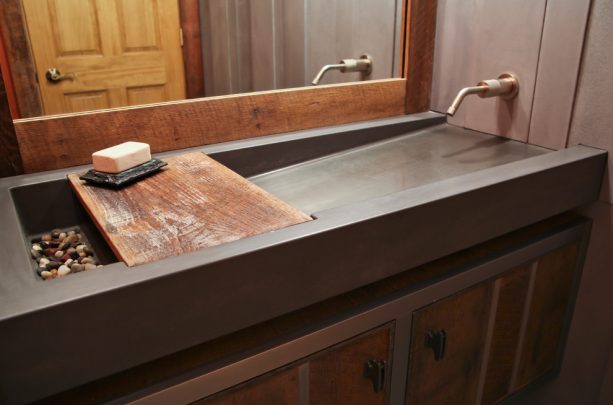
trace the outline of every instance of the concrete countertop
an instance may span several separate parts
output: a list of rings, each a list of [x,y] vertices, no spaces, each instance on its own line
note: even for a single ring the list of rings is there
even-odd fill
[[[194,149],[203,151],[277,196],[317,217],[314,221],[133,268],[117,261],[98,269],[47,282],[36,279],[29,254],[27,238],[13,200],[18,188],[62,185],[67,173],[85,170],[86,166],[0,180],[0,258],[3,264],[0,293],[0,402],[29,402],[190,347],[360,287],[592,201],[597,198],[607,153],[582,146],[554,152],[442,124],[444,118],[434,112],[267,137]],[[45,344],[51,335],[55,344]],[[160,156],[183,153],[177,150]],[[38,203],[46,204],[44,193]]]

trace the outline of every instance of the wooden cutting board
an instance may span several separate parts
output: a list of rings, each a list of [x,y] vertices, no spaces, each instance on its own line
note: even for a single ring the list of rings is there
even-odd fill
[[[79,173],[69,174],[68,179],[74,191],[119,259],[131,266],[152,262],[160,259],[217,245],[311,220],[309,216],[295,209],[199,151],[165,159],[168,165],[158,173],[119,190],[91,185],[79,179]]]

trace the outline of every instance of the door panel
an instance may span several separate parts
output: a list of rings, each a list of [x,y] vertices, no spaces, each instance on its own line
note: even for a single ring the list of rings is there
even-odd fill
[[[493,283],[489,281],[430,305],[414,313],[411,340],[410,358],[407,388],[407,404],[474,404],[477,400],[479,376],[483,357],[490,309]],[[442,358],[436,359],[432,348],[426,346],[426,335],[430,332],[439,332],[446,331],[446,347]]]
[[[185,97],[183,64],[180,43],[178,2],[174,0],[45,0],[23,0],[24,9],[40,82],[45,114],[51,114],[81,111],[97,108],[104,108],[181,99]],[[55,67],[70,78],[56,83],[49,82],[45,77],[46,69]]]

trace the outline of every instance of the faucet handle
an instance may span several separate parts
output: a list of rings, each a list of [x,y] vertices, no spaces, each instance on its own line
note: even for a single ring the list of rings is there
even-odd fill
[[[486,90],[478,94],[479,97],[484,98],[499,96],[505,100],[509,100],[515,97],[519,91],[519,83],[517,77],[510,73],[503,73],[496,79],[484,80],[479,82],[477,86],[484,86],[488,88]]]

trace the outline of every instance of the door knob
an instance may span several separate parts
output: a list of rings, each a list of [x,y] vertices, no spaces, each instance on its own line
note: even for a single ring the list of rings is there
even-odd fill
[[[46,73],[46,78],[49,82],[56,83],[63,80],[74,80],[77,76],[73,73],[61,74],[61,72],[56,68],[49,68]]]

